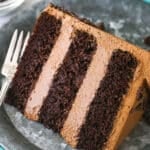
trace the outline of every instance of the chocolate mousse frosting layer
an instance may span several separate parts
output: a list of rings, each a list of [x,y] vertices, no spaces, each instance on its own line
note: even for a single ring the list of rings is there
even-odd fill
[[[52,85],[40,111],[39,120],[42,123],[47,127],[52,129],[57,132],[60,132],[67,117],[74,101],[76,95],[81,85],[86,74],[88,68],[92,60],[92,58],[96,50],[97,44],[96,40],[94,36],[86,32],[81,30],[76,30],[78,31],[75,31],[73,39],[65,58],[62,64],[58,70],[56,75],[55,75],[53,80]]]
[[[113,127],[113,123],[117,114],[120,105],[123,99],[123,95],[125,95],[126,94],[129,87],[129,83],[133,80],[134,72],[137,66],[137,61],[135,57],[127,51],[123,51],[118,49],[113,52],[108,65],[106,73],[103,79],[100,83],[99,87],[91,104],[88,111],[86,116],[85,121],[80,130],[80,132],[78,136],[78,141],[77,148],[87,150],[92,150],[90,149],[97,150],[102,149],[102,148],[107,141],[110,133],[111,132]]]
[[[26,102],[30,93],[34,87],[37,80],[42,70],[42,68],[44,64],[47,60],[56,41],[60,33],[61,25],[62,23],[60,19],[56,19],[54,16],[50,15],[46,12],[43,12],[37,22],[32,35],[31,36],[21,61],[14,78],[11,86],[7,93],[7,95],[5,100],[8,104],[13,105],[18,108],[21,112],[23,112],[25,108]]]

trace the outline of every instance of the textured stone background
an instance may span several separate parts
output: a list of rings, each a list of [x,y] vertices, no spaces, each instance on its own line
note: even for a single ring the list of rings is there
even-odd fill
[[[15,28],[26,31],[31,30],[36,19],[42,9],[50,2],[52,2],[56,4],[66,8],[76,13],[81,16],[89,19],[95,23],[102,21],[104,22],[108,31],[139,46],[148,50],[150,47],[146,47],[143,43],[143,38],[148,35],[150,35],[150,5],[146,4],[141,0],[81,0],[35,0],[37,1],[26,0],[26,3],[19,8],[11,14],[11,20],[5,25],[0,29],[0,69],[4,59],[9,42],[12,34]],[[15,109],[8,106],[6,106],[0,109],[0,143],[4,144],[11,150],[33,150],[38,148],[34,147],[30,142],[45,150],[68,150],[70,149],[59,136],[55,134],[50,130],[45,129],[40,125],[27,120],[18,112]],[[150,150],[150,126],[143,121],[141,121],[136,128],[120,147],[120,150]],[[18,131],[15,129],[17,127]]]

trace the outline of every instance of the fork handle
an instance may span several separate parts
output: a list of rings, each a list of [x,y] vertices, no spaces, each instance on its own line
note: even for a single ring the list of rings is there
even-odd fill
[[[9,86],[10,82],[7,78],[2,86],[2,88],[0,92],[0,106],[1,106],[3,102],[7,91]]]

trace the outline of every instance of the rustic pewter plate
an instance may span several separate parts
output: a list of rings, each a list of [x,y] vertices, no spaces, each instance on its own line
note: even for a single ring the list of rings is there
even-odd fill
[[[150,5],[146,4],[141,0],[119,0],[121,1],[115,0],[81,0],[53,0],[54,3],[72,11],[83,17],[89,18],[92,21],[96,23],[100,22],[102,20],[106,25],[107,31],[112,33],[133,43],[146,49],[149,49],[143,43],[143,38],[149,34],[150,34],[150,16],[149,18],[150,10]],[[41,125],[37,123],[30,121],[23,117],[23,115],[14,108],[8,105],[4,105],[5,110],[11,121],[18,131],[32,143],[41,149],[46,150],[72,150],[63,140],[59,135],[55,134],[52,130],[48,130]],[[22,29],[26,31],[31,30],[35,20],[41,9],[43,9],[46,3],[50,2],[50,0],[46,0],[41,2],[33,6],[32,8],[29,6],[16,15],[0,32],[0,43],[1,47],[0,56],[0,68],[4,58],[9,41],[12,34],[15,28]],[[122,150],[150,150],[150,127],[146,123],[142,121],[137,126],[131,134],[126,139],[119,149]]]

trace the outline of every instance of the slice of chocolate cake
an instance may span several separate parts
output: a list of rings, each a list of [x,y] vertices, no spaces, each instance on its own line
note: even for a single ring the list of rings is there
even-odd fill
[[[98,150],[102,149],[107,150],[114,150],[118,145],[128,134],[137,123],[143,114],[145,104],[148,97],[148,86],[150,83],[150,67],[147,65],[150,59],[150,55],[148,52],[126,42],[103,31],[86,21],[78,18],[74,15],[54,6],[51,3],[43,12],[37,21],[27,47],[11,85],[6,96],[5,102],[16,107],[28,118],[32,120],[41,122],[46,127],[52,129],[60,134],[72,147],[85,150]]]

